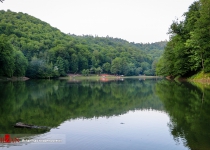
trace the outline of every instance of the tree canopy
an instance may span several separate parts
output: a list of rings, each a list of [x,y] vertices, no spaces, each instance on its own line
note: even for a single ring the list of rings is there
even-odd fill
[[[210,12],[209,14],[210,0],[200,0],[194,2],[189,8],[188,12],[184,12],[185,19],[182,21],[174,20],[169,29],[170,39],[165,48],[163,55],[157,64],[156,70],[157,74],[162,75],[169,75],[174,77],[178,76],[182,76],[187,77],[192,75],[200,71],[204,71],[205,73],[210,72],[210,43],[209,45],[210,37]]]
[[[56,28],[52,27],[47,23],[27,14],[21,12],[17,13],[7,10],[8,11],[0,10],[0,33],[1,37],[0,39],[3,43],[7,42],[6,46],[2,46],[2,53],[0,56],[1,64],[7,67],[3,69],[0,72],[3,76],[25,76],[32,78],[46,78],[64,76],[68,73],[82,73],[86,72],[93,74],[107,73],[129,75],[137,75],[142,74],[151,75],[155,74],[156,63],[162,53],[167,41],[163,41],[154,43],[148,43],[146,44],[129,42],[123,39],[108,37],[101,37],[88,35],[78,36],[71,34],[65,34]],[[3,53],[11,53],[5,58],[3,57]],[[17,61],[16,65],[13,65],[15,60]],[[3,63],[3,59],[7,59]],[[117,67],[117,62],[120,63]]]

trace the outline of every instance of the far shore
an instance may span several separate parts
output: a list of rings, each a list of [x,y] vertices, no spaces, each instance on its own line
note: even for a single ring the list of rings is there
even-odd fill
[[[0,81],[25,81],[31,79],[27,77],[17,77],[13,76],[13,77],[8,78],[10,77],[0,77]]]
[[[66,77],[60,77],[59,79],[77,80],[97,80],[104,81],[117,80],[121,80],[130,78],[143,79],[141,80],[148,79],[159,79],[163,77],[157,76],[147,76],[143,75],[139,76],[121,76],[123,75],[119,76],[121,75],[115,76],[117,75],[104,74],[98,75],[92,74],[88,76],[84,76],[80,74],[68,74],[68,76]]]

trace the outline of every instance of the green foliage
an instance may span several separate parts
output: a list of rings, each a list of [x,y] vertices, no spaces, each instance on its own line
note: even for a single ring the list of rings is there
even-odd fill
[[[82,72],[83,77],[84,76],[88,76],[89,74],[89,69],[83,69]]]
[[[33,57],[31,61],[29,63],[28,70],[27,68],[26,76],[30,77],[31,78],[47,78],[56,77],[60,76],[59,70],[60,69],[56,66],[53,67],[52,63],[50,64],[46,64],[46,62],[44,60],[36,58],[37,57]]]
[[[116,58],[112,61],[111,69],[111,73],[116,74],[120,74],[122,69],[122,59],[118,57]]]
[[[6,76],[8,77],[12,77],[14,72],[15,67],[14,52],[13,48],[12,47],[8,41],[8,39],[5,35],[1,35],[0,38],[0,75]]]
[[[21,51],[15,51],[14,54],[15,65],[14,76],[21,77],[21,76],[25,76],[26,70],[28,65],[28,61]]]
[[[169,32],[171,35],[170,41],[168,42],[162,57],[157,64],[156,73],[160,75],[169,75],[174,77],[179,76],[190,76],[202,70],[205,72],[210,72],[210,43],[209,45],[210,37],[209,31],[210,21],[210,17],[209,12],[210,2],[205,0],[201,0],[193,3],[189,8],[188,12],[184,13],[185,20],[180,22],[174,20],[170,27]]]
[[[150,65],[142,71],[153,69],[153,76],[155,68],[151,68],[153,61],[161,56],[163,49],[167,42],[165,41],[160,42],[143,44],[141,43],[130,43],[124,40],[116,38],[108,37],[79,36],[68,34],[64,34],[57,29],[42,21],[27,14],[1,10],[0,13],[0,34],[5,36],[12,49],[22,52],[29,62],[26,73],[27,77],[42,78],[64,76],[68,73],[82,73],[82,70],[87,70],[88,69],[93,73],[102,73],[96,68],[101,68],[103,72],[116,74],[117,73],[128,75],[134,75],[138,72],[137,68],[141,67],[141,63],[145,62]],[[10,65],[5,63],[10,63],[11,69],[3,70],[1,71],[3,76],[12,76],[14,72],[13,62],[12,60],[8,62],[4,61],[5,65],[8,66]],[[119,66],[117,68],[115,60],[117,58],[121,59]],[[24,69],[19,73],[15,73],[17,76],[24,75]],[[9,54],[7,60],[10,60]],[[36,56],[37,60],[33,60]]]
[[[56,64],[55,64],[58,69],[58,73],[59,72],[61,76],[65,76],[66,75],[65,70],[65,65],[66,65],[64,60],[59,56],[58,58],[57,56],[57,59]]]
[[[74,72],[74,73],[78,71],[78,58],[76,54],[72,54],[71,57],[70,65],[71,63],[70,68],[70,70]]]
[[[111,68],[111,67],[110,63],[107,62],[103,64],[102,69],[103,67],[103,72],[109,73]]]
[[[204,76],[204,71],[200,71],[202,72],[199,72],[196,74],[190,77],[190,79],[202,79]]]
[[[135,75],[143,74],[142,73],[143,69],[140,67],[139,67],[135,69]]]
[[[21,51],[18,50],[14,50],[14,49],[10,43],[8,41],[8,37],[4,35],[1,35],[0,38],[0,71],[0,75],[3,76],[12,77],[13,75],[18,77],[23,76],[24,76],[28,65],[28,61]]]
[[[98,74],[100,74],[104,71],[99,67],[95,69],[95,73]]]
[[[147,62],[142,62],[140,65],[143,70],[144,71],[150,69],[150,64]]]

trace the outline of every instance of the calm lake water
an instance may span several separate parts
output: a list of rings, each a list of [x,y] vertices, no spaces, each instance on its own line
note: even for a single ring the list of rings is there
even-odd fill
[[[124,79],[126,80],[110,81],[106,82],[85,80],[81,81],[55,80],[30,80],[23,82],[0,82],[0,141],[4,138],[5,134],[9,134],[12,139],[16,138],[29,141],[15,143],[0,143],[0,147],[3,149],[37,150],[46,149],[55,150],[59,149],[70,150],[113,150],[179,150],[210,150],[210,90],[206,89],[202,90],[188,83],[179,83],[163,80],[147,79],[149,80],[133,79]],[[14,128],[13,125],[18,122],[35,125],[51,127],[49,129],[36,129]]]

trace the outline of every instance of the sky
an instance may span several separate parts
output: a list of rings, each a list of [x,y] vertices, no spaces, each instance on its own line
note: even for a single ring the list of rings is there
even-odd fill
[[[177,19],[182,20],[183,18],[182,16],[184,12],[188,11],[188,7],[196,0],[4,0],[4,2],[0,4],[0,10],[10,10],[16,12],[21,12],[26,13],[48,23],[52,26],[57,28],[61,31],[65,33],[69,33],[79,35],[90,35],[104,37],[108,36],[111,37],[124,39],[130,42],[141,43],[149,43],[167,40],[169,39],[169,35],[167,33],[172,21]]]

